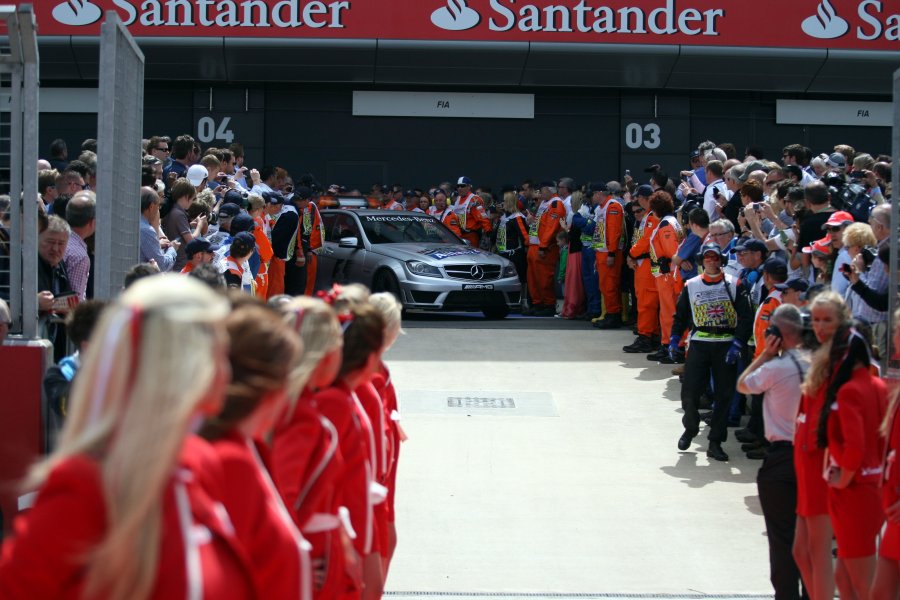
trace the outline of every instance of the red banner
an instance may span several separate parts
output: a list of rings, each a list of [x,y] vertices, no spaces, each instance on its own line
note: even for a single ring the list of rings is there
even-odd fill
[[[390,39],[457,41],[513,41],[805,48],[832,48],[870,50],[900,50],[900,14],[895,0],[404,0],[43,0],[35,3],[40,35],[98,35],[104,10],[116,10],[134,36]]]

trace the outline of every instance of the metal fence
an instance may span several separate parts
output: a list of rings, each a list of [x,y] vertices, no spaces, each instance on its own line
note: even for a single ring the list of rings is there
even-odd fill
[[[0,156],[8,169],[10,203],[9,214],[10,222],[6,234],[5,248],[0,248],[0,255],[4,258],[0,280],[4,286],[0,294],[9,299],[12,321],[11,331],[30,339],[37,338],[38,329],[37,286],[37,182],[38,98],[39,62],[34,14],[31,5],[24,4],[17,7],[8,5],[0,6],[0,16],[7,24],[9,53],[0,55],[0,85],[5,98],[8,93],[9,105],[9,128],[3,128],[0,143]]]
[[[140,190],[141,172],[141,145],[143,122],[144,71],[144,56],[114,11],[108,11],[101,29],[99,105],[98,121],[97,224],[95,235],[94,296],[99,299],[113,298],[120,292],[125,273],[139,261]]]

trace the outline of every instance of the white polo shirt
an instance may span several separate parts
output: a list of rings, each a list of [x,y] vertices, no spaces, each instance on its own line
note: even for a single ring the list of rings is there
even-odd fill
[[[793,441],[795,424],[801,396],[800,388],[810,363],[810,357],[807,351],[796,348],[782,353],[782,355],[765,363],[747,376],[743,381],[744,386],[751,394],[764,394],[763,405],[765,436],[768,441]]]

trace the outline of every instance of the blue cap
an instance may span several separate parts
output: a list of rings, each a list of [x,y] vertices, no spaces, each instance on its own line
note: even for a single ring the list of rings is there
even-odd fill
[[[457,186],[465,185],[467,186],[471,186],[473,185],[472,181],[469,177],[463,176],[462,176],[458,178],[457,182]]]
[[[772,257],[765,261],[763,268],[763,272],[769,274],[786,278],[788,275],[788,267],[785,261],[777,257]]]
[[[303,200],[311,198],[313,194],[312,188],[305,186],[300,185],[294,188],[292,200]]]
[[[270,192],[262,192],[262,198],[269,204],[283,204],[285,201],[284,197],[281,193],[274,191]]]
[[[241,213],[241,208],[238,204],[230,203],[224,203],[220,208],[218,213],[220,218],[222,217],[233,218]]]
[[[777,283],[773,286],[778,290],[783,291],[791,289],[802,293],[808,291],[809,287],[810,287],[808,281],[801,279],[792,279],[784,283]]]
[[[755,238],[751,238],[742,242],[734,248],[736,252],[747,251],[758,251],[767,254],[768,250],[764,242]]]
[[[635,192],[635,196],[646,197],[650,197],[653,193],[653,189],[650,185],[646,184],[641,184],[643,185],[638,186]]]
[[[241,256],[250,253],[255,248],[256,242],[254,236],[246,230],[235,235],[232,240],[231,247],[229,251],[229,255],[236,255]]]
[[[255,228],[256,224],[252,216],[245,212],[242,213],[234,217],[231,223],[230,230],[233,235],[242,232],[252,232]]]
[[[602,182],[590,183],[589,189],[591,193],[600,192],[604,192],[608,191],[607,183]]]
[[[247,194],[235,189],[231,189],[226,192],[223,197],[223,204],[231,203],[239,206],[243,206],[247,197]]]
[[[198,252],[208,252],[212,253],[218,250],[220,246],[211,242],[207,239],[203,237],[198,237],[191,240],[185,247],[185,256],[190,259]]]

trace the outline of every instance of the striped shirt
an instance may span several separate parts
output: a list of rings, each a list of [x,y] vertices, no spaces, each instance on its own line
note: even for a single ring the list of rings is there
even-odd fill
[[[65,265],[73,291],[77,293],[80,300],[86,300],[86,292],[90,271],[90,258],[87,250],[87,246],[83,239],[74,231],[70,231],[70,235],[64,258]]]

